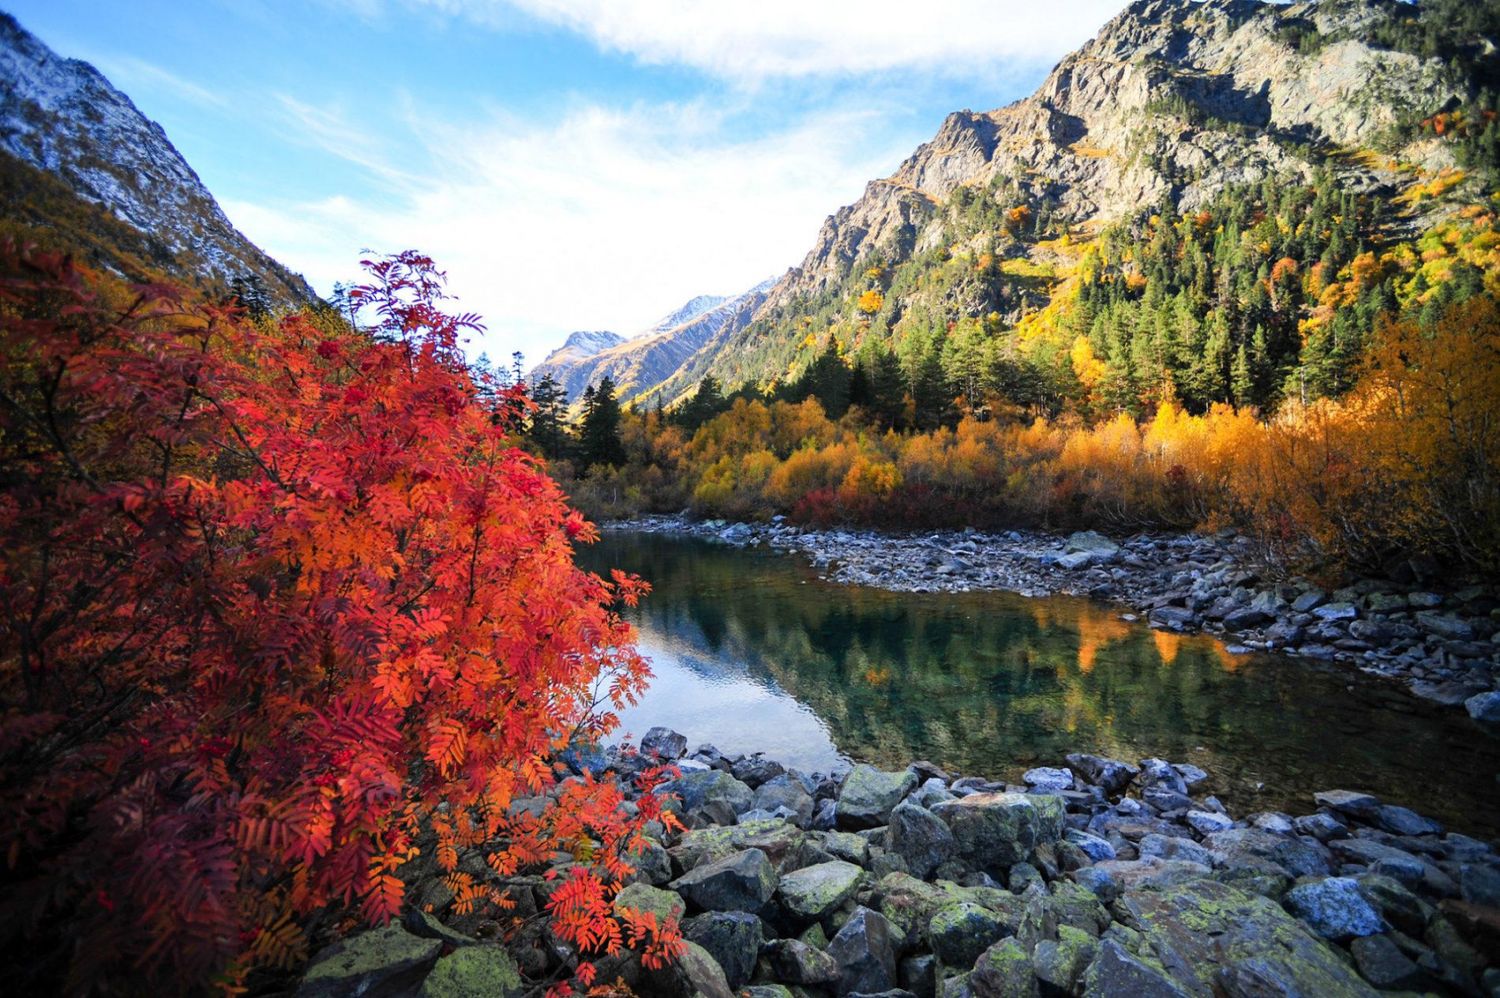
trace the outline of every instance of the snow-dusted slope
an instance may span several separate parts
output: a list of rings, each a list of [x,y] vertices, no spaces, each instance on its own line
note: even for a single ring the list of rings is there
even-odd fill
[[[224,285],[238,276],[258,275],[272,295],[290,304],[315,297],[306,282],[269,257],[233,227],[209,191],[167,137],[161,126],[143,116],[130,99],[87,62],[61,57],[19,25],[12,16],[0,12],[0,147],[27,163],[54,174],[85,200],[101,204],[134,228],[153,235],[176,255],[178,266],[195,277]]]

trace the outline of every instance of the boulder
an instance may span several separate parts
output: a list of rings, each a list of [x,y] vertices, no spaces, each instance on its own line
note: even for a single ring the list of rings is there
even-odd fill
[[[897,805],[890,815],[887,836],[887,848],[904,859],[911,873],[918,878],[926,879],[940,866],[955,855],[957,847],[953,833],[945,822],[932,812],[908,800]]]
[[[766,759],[760,752],[732,763],[731,774],[737,779],[754,789],[785,773],[785,769],[780,763]]]
[[[761,820],[748,820],[736,825],[704,828],[686,832],[677,845],[667,851],[683,870],[691,869],[704,862],[720,859],[746,849],[759,849],[781,870],[795,864],[808,836],[785,819],[773,818]]]
[[[1080,531],[1072,534],[1068,537],[1065,547],[1066,552],[1085,552],[1095,556],[1102,560],[1111,558],[1117,555],[1120,549],[1118,545],[1108,538],[1094,531]]]
[[[1445,640],[1466,641],[1473,640],[1475,633],[1472,624],[1457,616],[1429,611],[1421,611],[1416,614],[1416,622],[1427,632]]]
[[[1429,991],[1432,985],[1430,977],[1415,963],[1386,935],[1375,935],[1353,939],[1350,948],[1357,968],[1366,981],[1382,991]]]
[[[492,945],[462,947],[438,960],[423,982],[417,998],[519,998],[526,990],[515,961],[505,949]]]
[[[777,979],[791,984],[812,986],[832,984],[840,980],[840,968],[832,957],[798,940],[780,939],[766,945],[765,954],[771,969]]]
[[[1073,775],[1070,769],[1051,767],[1038,767],[1026,771],[1023,775],[1023,781],[1030,787],[1039,792],[1066,790],[1072,789],[1073,783]]]
[[[1048,994],[1075,994],[1084,973],[1097,954],[1098,942],[1094,937],[1069,925],[1059,925],[1056,940],[1044,939],[1038,942],[1032,951],[1032,966],[1034,974]]]
[[[865,874],[858,865],[836,860],[807,867],[789,873],[781,878],[779,889],[782,908],[795,920],[802,923],[821,920],[844,904],[857,890]]]
[[[1007,919],[997,912],[971,901],[955,901],[937,909],[930,918],[928,925],[928,937],[934,953],[947,968],[970,968],[985,950],[1013,930]]]
[[[791,820],[800,827],[807,828],[811,823],[815,805],[814,800],[799,780],[789,774],[784,773],[767,779],[756,787],[752,801],[753,808],[774,812],[779,808],[786,808],[793,816]]]
[[[1337,602],[1324,604],[1315,608],[1311,611],[1313,616],[1324,621],[1335,621],[1352,620],[1358,617],[1359,613],[1358,609],[1354,604],[1347,602]]]
[[[959,857],[975,869],[1003,872],[1012,864],[1025,860],[1039,844],[1059,841],[1064,825],[1065,811],[1060,797],[1006,793],[982,793],[935,805],[934,812],[948,825],[954,836]]]
[[[917,786],[917,776],[910,771],[886,772],[860,763],[852,769],[840,789],[835,813],[838,825],[849,828],[873,828],[885,824],[893,808]]]
[[[1006,938],[989,947],[976,960],[968,980],[968,987],[975,998],[1032,998],[1040,993],[1030,957],[1017,938]]]
[[[1189,826],[1202,835],[1207,835],[1217,832],[1229,830],[1234,824],[1233,820],[1226,815],[1215,812],[1211,812],[1196,810],[1189,810],[1184,819]]]
[[[749,849],[697,866],[672,883],[672,887],[698,910],[759,912],[773,896],[777,888],[777,874],[767,855],[759,849]]]
[[[642,754],[666,762],[678,760],[687,753],[687,740],[685,736],[668,728],[657,726],[650,728],[640,742],[640,750]]]
[[[618,914],[624,910],[641,911],[649,911],[656,915],[659,923],[664,922],[668,919],[680,919],[686,910],[686,904],[679,894],[638,882],[626,886],[613,899],[613,909]]]
[[[683,930],[685,938],[701,946],[720,966],[730,989],[740,989],[753,975],[763,940],[762,922],[758,916],[743,911],[715,911],[691,918],[684,923]]]
[[[668,782],[660,788],[660,793],[675,793],[680,797],[683,809],[689,811],[716,802],[725,803],[736,816],[748,810],[753,806],[753,790],[729,774],[717,769],[711,769],[684,773],[680,778]]]
[[[418,937],[406,931],[398,920],[384,926],[352,935],[320,951],[310,963],[296,991],[296,998],[342,998],[346,995],[372,993],[394,993],[415,988],[436,962],[443,945],[438,939]]]
[[[1471,718],[1483,724],[1500,727],[1500,691],[1491,691],[1477,694],[1468,698],[1464,702],[1465,708]]]
[[[1321,936],[1337,941],[1344,941],[1385,931],[1388,927],[1378,911],[1364,897],[1356,880],[1349,877],[1329,877],[1324,879],[1302,884],[1288,891],[1282,901],[1286,908],[1309,925]]]
[[[879,913],[860,905],[853,913],[827,946],[826,952],[840,968],[839,990],[841,994],[865,993],[872,994],[887,991],[897,986],[897,955],[901,942],[899,931]]]
[[[1115,939],[1105,939],[1100,945],[1084,976],[1083,995],[1089,998],[1116,998],[1123,995],[1132,998],[1189,998],[1189,993],[1180,987],[1160,969],[1153,967],[1131,954]]]
[[[1373,995],[1368,985],[1349,967],[1344,957],[1272,901],[1213,881],[1197,880],[1152,891],[1130,891],[1115,904],[1118,916],[1141,934],[1141,953],[1152,953],[1181,989],[1194,994],[1285,995],[1295,994],[1333,998]],[[1132,990],[1095,991],[1099,994],[1136,994]],[[1107,940],[1100,945],[1101,958],[1109,944]]]

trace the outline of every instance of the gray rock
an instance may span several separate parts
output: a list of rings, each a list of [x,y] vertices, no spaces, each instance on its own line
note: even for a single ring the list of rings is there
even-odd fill
[[[778,890],[783,908],[793,919],[803,923],[822,919],[844,904],[856,892],[865,874],[859,866],[843,861],[833,861],[818,864],[793,871],[782,877]]]
[[[1066,758],[1072,770],[1080,775],[1084,782],[1102,788],[1110,797],[1120,793],[1139,775],[1139,769],[1131,764],[1118,760],[1091,755],[1075,753],[1069,754]]]
[[[1141,838],[1137,846],[1141,857],[1155,857],[1172,860],[1183,860],[1208,867],[1213,865],[1213,857],[1208,849],[1188,838],[1167,836],[1152,832]]]
[[[1349,947],[1362,977],[1378,989],[1385,991],[1395,990],[1422,991],[1429,989],[1430,979],[1387,935],[1375,935],[1354,939]]]
[[[840,967],[839,991],[844,994],[859,993],[872,994],[889,990],[897,986],[897,954],[900,944],[900,933],[883,915],[860,905],[830,942],[826,951]]]
[[[1148,965],[1125,950],[1116,940],[1106,939],[1100,943],[1095,957],[1085,973],[1083,995],[1087,998],[1121,998],[1189,998],[1189,992],[1182,989],[1163,972]]]
[[[1108,538],[1094,531],[1080,531],[1070,535],[1066,543],[1066,550],[1072,552],[1087,552],[1097,555],[1102,558],[1114,557],[1119,551],[1119,546]]]
[[[678,779],[667,782],[659,789],[664,793],[676,793],[681,799],[683,808],[689,811],[717,802],[725,804],[737,815],[749,810],[753,805],[753,790],[729,774],[716,769],[702,771],[686,772]]]
[[[1108,840],[1078,829],[1068,829],[1065,834],[1065,840],[1079,847],[1092,862],[1116,859],[1116,851],[1114,847]]]
[[[1197,880],[1152,891],[1132,891],[1115,904],[1118,917],[1141,934],[1139,953],[1152,955],[1181,988],[1193,994],[1270,995],[1341,996],[1372,996],[1372,991],[1347,964],[1345,958],[1272,901],[1213,881]],[[1095,993],[1132,994],[1129,990]],[[1101,943],[1101,954],[1109,942]]]
[[[1500,910],[1500,869],[1476,863],[1466,863],[1461,868],[1459,876],[1462,898],[1470,903]]]
[[[1442,825],[1407,808],[1399,806],[1382,804],[1375,811],[1374,822],[1377,826],[1396,835],[1408,836],[1441,835],[1444,829]]]
[[[799,780],[788,774],[783,773],[768,779],[757,786],[752,799],[753,807],[773,812],[782,807],[792,814],[791,820],[800,827],[806,828],[811,824],[814,812],[814,800]]]
[[[1098,556],[1091,552],[1083,551],[1065,553],[1056,557],[1055,564],[1069,571],[1075,571],[1087,567],[1095,562]]]
[[[1384,932],[1388,927],[1378,911],[1368,902],[1360,891],[1358,882],[1351,877],[1330,877],[1322,880],[1302,884],[1287,892],[1283,900],[1286,908],[1309,925],[1321,936],[1338,941]]]
[[[908,800],[897,805],[890,815],[888,830],[888,849],[904,859],[912,875],[922,879],[930,877],[933,871],[957,854],[957,845],[953,833],[945,822],[932,812]]]
[[[974,868],[1002,873],[1015,863],[1027,859],[1035,846],[1060,839],[1064,825],[1065,811],[1060,797],[1003,793],[982,793],[936,805],[934,811],[949,827],[953,833],[960,858]]]
[[[722,968],[728,987],[738,989],[748,982],[753,974],[763,940],[762,922],[758,916],[743,911],[715,911],[689,919],[683,925],[684,936],[690,941],[702,946]]]
[[[798,985],[824,985],[836,983],[840,977],[840,968],[833,958],[798,940],[779,939],[767,944],[764,951],[772,971],[779,980]]]
[[[1482,724],[1500,726],[1500,691],[1491,691],[1474,695],[1464,701],[1464,706],[1470,717]]]
[[[1327,600],[1326,594],[1319,589],[1311,589],[1294,599],[1290,608],[1297,613],[1308,613],[1322,606]]]
[[[1297,834],[1310,836],[1325,842],[1332,839],[1348,837],[1349,832],[1347,826],[1332,815],[1322,812],[1301,816],[1293,819],[1293,829]]]
[[[676,893],[638,882],[626,886],[613,899],[612,906],[616,914],[626,910],[641,912],[648,911],[656,915],[659,923],[663,923],[669,919],[680,919],[686,908],[685,901]]]
[[[1264,610],[1253,607],[1245,607],[1231,611],[1223,617],[1223,622],[1226,629],[1230,631],[1244,631],[1271,622],[1274,618],[1272,614]]]
[[[687,740],[685,736],[665,727],[658,726],[650,728],[640,741],[640,751],[644,754],[664,761],[674,761],[683,757],[687,749]]]
[[[1213,855],[1216,867],[1248,866],[1264,869],[1270,863],[1275,872],[1284,872],[1294,876],[1318,876],[1330,873],[1332,857],[1322,845],[1313,840],[1279,836],[1259,829],[1236,828],[1206,836],[1203,843]]]
[[[1180,795],[1187,795],[1187,785],[1181,774],[1167,761],[1156,758],[1149,758],[1141,761],[1140,766],[1139,784],[1144,788],[1159,788]]]
[[[852,769],[840,789],[836,811],[836,820],[840,826],[850,828],[872,828],[885,824],[893,808],[917,786],[917,776],[910,771],[886,772],[860,763]]]
[[[987,948],[976,960],[968,980],[968,988],[975,998],[1032,998],[1040,993],[1027,949],[1016,938],[1006,938]]]
[[[1068,768],[1038,767],[1026,771],[1023,775],[1023,781],[1034,789],[1043,792],[1047,791],[1072,789],[1073,783],[1073,774]]]
[[[1358,609],[1354,604],[1347,602],[1338,602],[1325,604],[1316,608],[1311,611],[1314,617],[1324,621],[1335,621],[1352,620],[1358,617],[1359,613]]]
[[[670,857],[665,847],[654,839],[647,838],[640,848],[629,854],[628,858],[635,866],[634,879],[659,887],[672,879]]]
[[[972,966],[981,953],[1012,930],[1008,920],[999,913],[972,901],[956,901],[938,908],[928,923],[928,936],[935,954],[946,967],[967,968]]]
[[[1416,614],[1416,622],[1427,632],[1445,640],[1466,641],[1472,640],[1474,636],[1473,626],[1467,621],[1456,616],[1427,611],[1421,611]]]
[[[1178,631],[1189,630],[1197,625],[1197,617],[1192,611],[1182,607],[1168,606],[1153,608],[1147,617],[1152,626]]]
[[[1314,800],[1321,806],[1329,808],[1339,813],[1367,820],[1373,817],[1380,802],[1376,797],[1367,793],[1344,790],[1330,790],[1314,793]]]
[[[1186,823],[1201,835],[1206,835],[1232,828],[1234,824],[1233,820],[1226,815],[1213,812],[1197,810],[1189,810],[1185,818]]]
[[[296,998],[342,998],[347,995],[373,993],[397,993],[417,986],[437,960],[443,945],[439,940],[419,937],[406,931],[398,920],[385,926],[357,933],[320,951],[310,963],[296,991]]]
[[[698,910],[759,912],[777,890],[777,877],[775,869],[765,852],[752,848],[697,866],[670,885]]]
[[[731,775],[753,789],[785,773],[785,769],[780,763],[766,759],[760,752],[731,764]]]

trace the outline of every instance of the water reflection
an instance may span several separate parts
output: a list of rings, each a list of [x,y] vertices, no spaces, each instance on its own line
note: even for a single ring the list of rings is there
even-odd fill
[[[611,535],[583,555],[588,564],[635,570],[655,587],[633,617],[658,677],[643,703],[624,717],[634,734],[660,722],[729,752],[761,750],[802,768],[828,769],[840,755],[896,767],[922,757],[962,773],[1014,777],[1030,765],[1059,762],[1066,751],[1093,751],[1135,760],[1153,754],[1200,765],[1218,778],[1218,790],[1237,812],[1276,807],[1309,810],[1312,791],[1340,785],[1369,790],[1475,831],[1499,831],[1494,776],[1500,769],[1500,741],[1483,735],[1458,713],[1433,709],[1400,689],[1340,669],[1264,656],[1234,656],[1212,638],[1166,634],[1123,621],[1114,609],[1074,598],[1027,599],[1006,594],[902,594],[824,584],[800,561],[771,553],[647,535]]]

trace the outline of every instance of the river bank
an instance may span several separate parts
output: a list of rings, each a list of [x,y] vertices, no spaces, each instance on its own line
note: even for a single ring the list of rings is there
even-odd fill
[[[1266,995],[1373,996],[1378,990],[1492,996],[1500,987],[1500,859],[1493,846],[1363,792],[1335,789],[1316,794],[1303,813],[1262,812],[1234,817],[1213,794],[1214,777],[1196,766],[1151,758],[1136,763],[1079,753],[1030,770],[1015,784],[949,774],[924,761],[893,772],[859,764],[840,774],[801,773],[760,755],[728,757],[705,744],[690,753],[683,735],[658,727],[641,738],[641,750],[572,752],[573,779],[611,772],[626,780],[658,760],[677,762],[682,775],[661,789],[677,795],[684,832],[655,827],[612,905],[678,920],[689,946],[679,963],[649,971],[627,953],[597,961],[598,977],[643,995],[769,998],[859,995],[966,998],[1055,995]],[[315,957],[298,995],[386,992],[399,981],[412,993],[528,995],[571,971],[579,958],[533,918],[503,946],[484,940],[498,930],[490,912],[460,913],[431,862],[400,869],[420,907],[399,924],[348,938]],[[542,910],[559,881],[530,874],[500,878],[522,919]],[[544,802],[521,799],[511,807],[528,810]]]
[[[1223,637],[1231,651],[1268,651],[1352,665],[1365,672],[1401,680],[1417,695],[1440,704],[1464,707],[1482,725],[1500,725],[1500,598],[1477,587],[1444,594],[1370,580],[1328,592],[1305,580],[1277,578],[1259,562],[1248,540],[1230,535],[1139,534],[1116,540],[1091,532],[1060,535],[1032,532],[941,531],[900,534],[802,528],[785,522],[752,524],[658,516],[606,523],[602,529],[686,535],[739,546],[760,545],[805,556],[828,581],[908,592],[1011,591],[1025,596],[1080,595],[1121,605],[1124,618],[1178,633],[1202,631]]]

